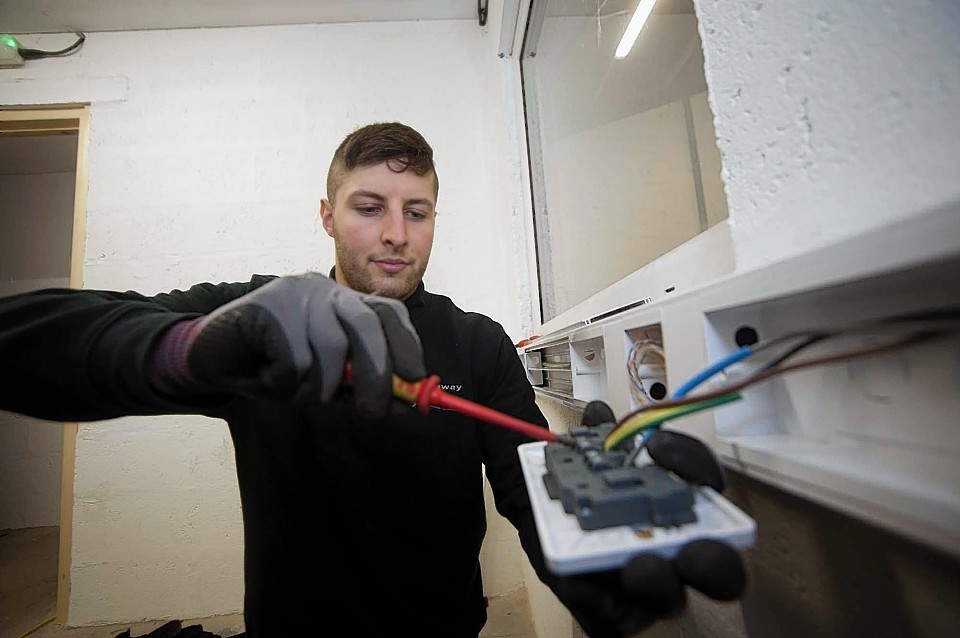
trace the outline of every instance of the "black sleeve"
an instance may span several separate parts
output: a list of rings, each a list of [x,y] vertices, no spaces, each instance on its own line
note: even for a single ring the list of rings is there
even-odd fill
[[[548,579],[549,575],[545,568],[535,523],[516,446],[534,440],[517,432],[490,425],[482,425],[481,432],[485,470],[494,495],[497,511],[511,522],[518,532],[521,545],[541,579]],[[492,368],[482,373],[484,393],[481,401],[484,405],[518,418],[548,428],[547,421],[535,401],[535,394],[516,349],[500,326],[494,323],[500,334],[495,346],[496,355]],[[486,354],[477,352],[474,360],[490,360],[489,350]],[[491,341],[480,339],[477,343],[486,343],[489,349]]]
[[[214,414],[224,397],[210,397],[208,402],[188,405],[157,392],[147,381],[151,352],[167,328],[179,321],[200,316],[261,285],[271,278],[257,276],[246,284],[201,284],[190,289],[146,297],[138,293],[89,290],[51,289],[0,298],[0,409],[56,421],[94,421],[130,415],[188,413]]]
[[[175,290],[168,293],[162,293],[150,298],[151,301],[171,311],[186,313],[206,314],[236,298],[248,293],[272,280],[275,276],[255,275],[249,282],[237,283],[221,283],[217,284],[207,283],[196,284],[186,291]]]

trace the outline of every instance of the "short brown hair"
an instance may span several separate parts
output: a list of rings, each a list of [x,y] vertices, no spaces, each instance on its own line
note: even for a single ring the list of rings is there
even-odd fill
[[[439,185],[433,158],[433,150],[421,134],[409,126],[396,122],[389,123],[374,123],[358,128],[345,138],[334,153],[327,175],[327,197],[332,202],[344,179],[345,173],[361,166],[369,166],[385,162],[392,171],[403,172],[409,168],[419,175],[433,173],[435,185],[434,190],[436,198]]]

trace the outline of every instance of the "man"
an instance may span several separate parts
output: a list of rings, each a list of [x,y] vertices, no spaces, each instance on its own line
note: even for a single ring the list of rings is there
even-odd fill
[[[373,636],[408,631],[420,636],[477,636],[486,619],[478,556],[485,531],[481,466],[485,466],[499,512],[512,522],[538,574],[559,596],[592,637],[625,635],[682,606],[682,596],[664,605],[659,592],[684,588],[675,569],[664,560],[649,574],[635,575],[632,591],[653,594],[638,605],[616,574],[556,579],[544,567],[516,449],[525,436],[437,409],[426,416],[391,401],[390,386],[393,373],[412,381],[434,373],[464,397],[546,427],[513,345],[499,324],[482,315],[461,311],[448,298],[426,292],[421,281],[432,249],[438,187],[432,149],[418,132],[398,122],[365,126],[348,135],[332,158],[321,208],[322,225],[335,242],[336,262],[330,276],[256,277],[244,284],[205,284],[148,298],[133,292],[47,290],[0,300],[1,408],[58,420],[94,420],[132,414],[197,413],[226,419],[234,442],[245,532],[245,620],[249,637],[315,635],[317,623],[345,623],[353,636]],[[342,383],[347,362],[351,366],[352,384]],[[711,557],[703,569],[720,563]]]

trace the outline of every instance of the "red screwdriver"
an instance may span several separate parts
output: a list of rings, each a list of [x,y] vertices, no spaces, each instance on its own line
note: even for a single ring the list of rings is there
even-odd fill
[[[428,414],[432,406],[447,409],[481,421],[516,431],[535,439],[553,442],[566,442],[566,437],[562,437],[540,426],[519,419],[468,400],[449,394],[439,387],[439,376],[433,375],[415,382],[408,382],[393,374],[393,395],[397,398],[415,405],[421,413]],[[352,373],[351,367],[348,362],[345,372],[345,381],[350,384]]]

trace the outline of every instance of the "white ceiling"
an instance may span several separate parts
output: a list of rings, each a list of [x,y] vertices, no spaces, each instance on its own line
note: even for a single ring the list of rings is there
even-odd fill
[[[137,30],[350,22],[466,19],[478,20],[478,0],[0,0],[0,31],[16,34]],[[602,15],[635,10],[638,0],[548,0],[547,11],[550,16]],[[658,0],[654,13],[693,13],[692,0]]]
[[[9,33],[91,32],[104,31],[243,26],[344,22],[468,19],[478,20],[477,0],[0,0],[0,30]]]
[[[462,19],[477,19],[477,0],[0,0],[0,30],[10,33],[91,32],[104,31],[347,22]],[[637,0],[549,0],[550,15],[579,15],[602,14],[635,9]],[[692,13],[692,3],[688,0],[660,0],[654,10],[659,13]]]
[[[546,0],[547,4],[546,11],[547,16],[571,16],[606,15],[630,12],[634,12],[640,0]],[[657,0],[652,13],[659,14],[694,14],[694,8],[691,0]]]

